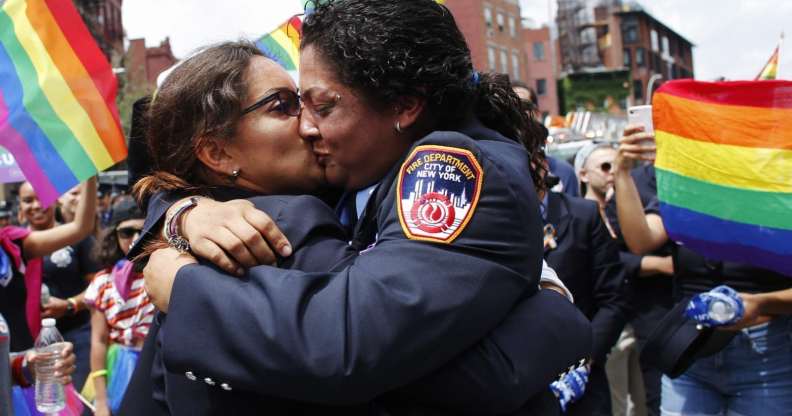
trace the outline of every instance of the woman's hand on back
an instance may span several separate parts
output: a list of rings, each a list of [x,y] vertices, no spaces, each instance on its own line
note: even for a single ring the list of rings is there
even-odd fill
[[[143,272],[145,280],[145,289],[152,303],[161,311],[167,313],[169,306],[169,302],[176,275],[182,266],[197,263],[196,259],[188,253],[182,253],[171,247],[167,248],[155,250],[150,256]]]
[[[289,257],[292,252],[291,245],[272,219],[265,213],[255,208],[251,202],[246,200],[234,200],[226,202],[219,202],[206,198],[200,198],[196,207],[183,216],[180,229],[184,238],[189,241],[192,253],[213,263],[228,273],[242,275],[246,269],[262,264],[271,265],[276,263],[276,252],[283,257]]]

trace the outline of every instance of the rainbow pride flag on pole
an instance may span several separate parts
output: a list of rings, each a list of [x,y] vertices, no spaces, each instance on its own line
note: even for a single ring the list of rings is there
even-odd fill
[[[669,236],[703,255],[717,259],[748,263],[792,276],[792,81],[748,81],[713,83],[681,80],[665,83],[655,94],[653,100],[657,148],[656,173],[662,217]]]
[[[784,38],[783,32],[780,36],[780,40],[773,53],[766,64],[757,76],[755,80],[772,80],[776,79],[779,63],[780,48]]]
[[[302,16],[293,16],[273,31],[266,34],[260,38],[255,42],[256,46],[268,57],[279,63],[282,67],[288,71],[297,71],[299,67],[299,51],[301,35],[302,21]]]
[[[115,102],[117,82],[109,64],[81,19],[71,0],[0,0],[0,144],[12,153],[24,174],[34,187],[43,205],[49,205],[61,194],[100,171],[108,168],[126,157],[127,151]]]

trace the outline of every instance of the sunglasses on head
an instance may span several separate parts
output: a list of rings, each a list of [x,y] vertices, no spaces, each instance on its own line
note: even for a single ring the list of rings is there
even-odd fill
[[[289,116],[295,117],[300,115],[301,109],[301,103],[299,94],[294,91],[285,89],[275,91],[270,94],[266,95],[248,107],[242,110],[242,114],[243,116],[256,110],[271,102],[276,102],[276,104],[271,111],[277,111]]]
[[[129,239],[142,232],[142,228],[132,227],[123,227],[121,228],[117,228],[116,231],[117,235],[121,238]]]
[[[611,162],[604,162],[599,166],[600,170],[604,173],[608,173],[611,171],[612,167],[612,166]]]

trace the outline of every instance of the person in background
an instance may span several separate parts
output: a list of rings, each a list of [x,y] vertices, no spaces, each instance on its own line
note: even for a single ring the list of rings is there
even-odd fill
[[[564,160],[548,155],[547,154],[546,159],[548,165],[548,169],[551,174],[559,178],[559,183],[552,187],[551,191],[558,192],[562,192],[574,197],[579,196],[578,187],[578,180],[574,168]],[[523,107],[527,111],[537,120],[541,120],[541,110],[538,102],[538,98],[534,90],[526,84],[520,81],[512,81],[511,83],[514,91],[521,100]]]
[[[591,320],[594,337],[591,370],[583,398],[567,408],[567,414],[611,416],[611,397],[605,369],[606,357],[617,340],[626,322],[628,313],[623,285],[624,275],[617,244],[608,231],[600,214],[596,203],[579,197],[573,197],[563,193],[540,191],[545,236],[544,245],[545,259],[573,294],[576,306]]]
[[[73,221],[75,216],[81,188],[79,185],[66,192],[58,198],[58,206],[56,212],[56,220],[60,223],[67,223]]]
[[[11,225],[12,212],[12,208],[10,203],[6,201],[0,201],[0,227],[4,227],[10,225]]]
[[[585,145],[578,150],[574,160],[574,169],[580,181],[579,188],[584,198],[596,202],[599,208],[600,215],[605,219],[605,207],[608,201],[612,197],[613,183],[613,175],[612,171],[613,161],[615,157],[616,151],[610,143],[604,142],[594,142]],[[612,236],[616,237],[609,224],[608,229]]]
[[[58,329],[66,340],[73,343],[77,360],[77,370],[74,375],[74,383],[78,388],[82,386],[88,373],[90,344],[90,316],[83,299],[85,290],[93,274],[98,268],[90,256],[95,240],[93,236],[89,235],[78,242],[58,249],[43,258],[42,281],[49,290],[50,295],[47,303],[42,306],[42,318],[56,318]],[[37,196],[29,182],[24,182],[19,190],[20,212],[31,230],[38,231],[50,230],[57,226],[55,219],[55,206],[42,207]],[[80,190],[71,190],[76,193],[80,194]]]
[[[35,363],[37,359],[36,353],[31,350],[14,353],[10,352],[10,333],[8,325],[1,313],[0,315],[0,415],[7,416],[14,416],[14,408],[21,406],[20,402],[15,404],[12,398],[12,388],[16,386],[27,387],[35,383]],[[75,358],[72,344],[66,342],[60,356],[60,360],[56,361],[55,372],[59,374],[59,380],[64,386],[71,383],[71,375],[75,370]]]
[[[735,337],[717,354],[696,360],[680,377],[673,379],[662,375],[662,402],[660,412],[664,415],[691,414],[737,414],[741,415],[768,414],[789,414],[792,402],[792,279],[775,272],[746,264],[708,259],[680,245],[674,247],[674,300],[679,301],[685,297],[707,291],[719,285],[726,285],[739,292],[745,307],[745,314],[738,322],[723,330],[739,330]],[[660,213],[647,213],[630,169],[635,162],[654,162],[655,146],[644,145],[646,140],[654,140],[654,134],[645,132],[643,126],[631,125],[625,128],[615,163],[615,180],[618,220],[627,245],[633,253],[641,255],[666,245],[669,239]],[[655,197],[650,205],[659,205]]]
[[[110,187],[105,185],[100,187],[97,194],[98,202],[97,210],[98,212],[99,226],[103,228],[109,225],[111,219],[112,213],[112,202],[113,196]]]
[[[672,296],[672,278],[674,274],[674,267],[671,255],[673,245],[670,241],[658,246],[652,250],[638,254],[631,250],[622,232],[621,223],[617,215],[619,196],[610,198],[605,207],[605,215],[619,242],[621,259],[625,266],[626,282],[625,288],[632,310],[630,321],[612,355],[613,362],[609,363],[608,372],[612,385],[614,408],[617,414],[627,413],[627,407],[631,404],[635,415],[647,414],[653,416],[658,415],[660,411],[661,381],[662,372],[651,364],[639,359],[640,353],[656,325],[666,315],[673,305]],[[642,204],[642,215],[655,220],[659,217],[659,207],[656,201],[656,187],[653,165],[644,163],[632,169],[632,160],[629,167],[621,167],[629,172],[638,188],[638,194]],[[618,167],[614,164],[611,169],[613,173]]]
[[[125,258],[132,244],[139,236],[145,220],[135,201],[129,195],[118,199],[113,206],[111,225],[103,231],[94,253],[98,265],[102,267],[86,290],[85,301],[91,310],[91,372],[83,392],[94,389],[96,416],[107,416],[118,412],[127,385],[137,362],[138,355],[153,319],[155,308],[150,302],[143,287],[143,276],[133,270],[133,263]]]

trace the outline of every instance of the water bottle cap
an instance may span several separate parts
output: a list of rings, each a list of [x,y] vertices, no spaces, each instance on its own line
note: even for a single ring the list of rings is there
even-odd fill
[[[42,319],[42,326],[45,327],[55,327],[56,323],[56,320],[52,318],[44,318],[46,319]]]

